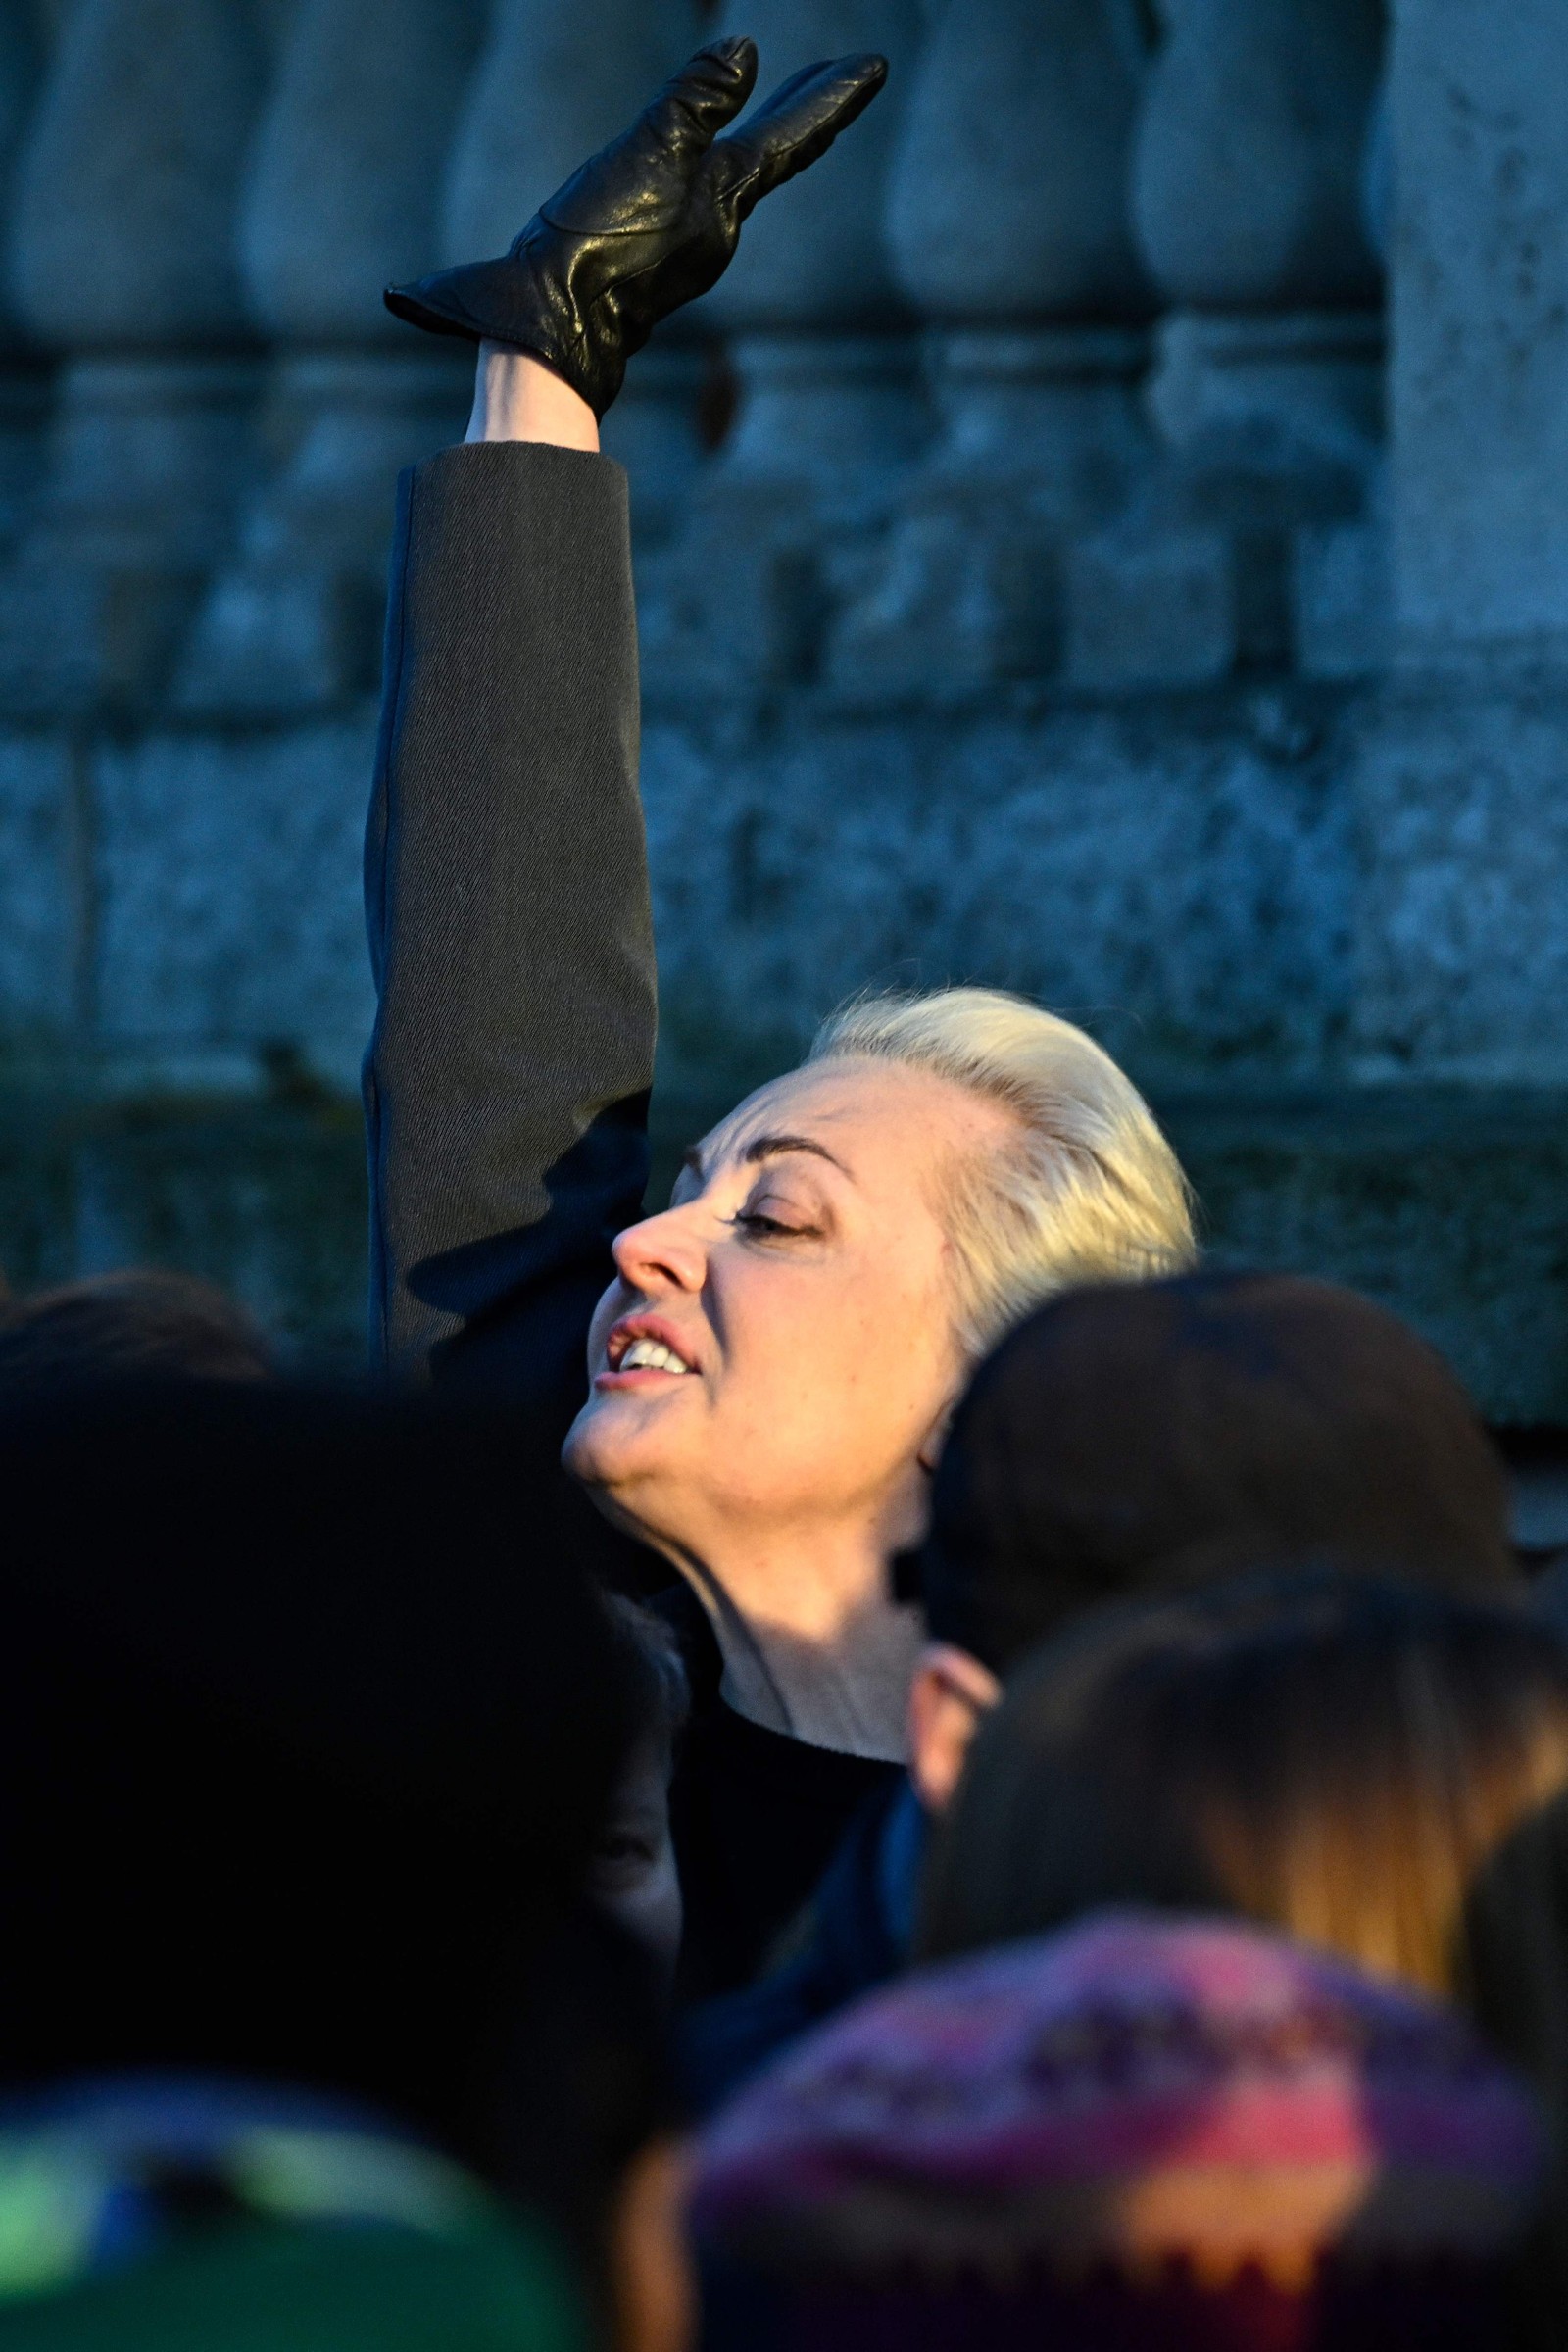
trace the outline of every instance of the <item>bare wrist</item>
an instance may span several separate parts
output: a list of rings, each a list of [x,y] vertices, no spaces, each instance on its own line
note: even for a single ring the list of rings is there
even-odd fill
[[[466,441],[514,441],[543,443],[588,452],[600,450],[598,423],[591,407],[558,374],[529,352],[485,340],[479,345],[473,405]]]

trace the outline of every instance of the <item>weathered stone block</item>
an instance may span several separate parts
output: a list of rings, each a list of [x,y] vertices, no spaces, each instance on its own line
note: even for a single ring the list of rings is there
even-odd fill
[[[691,1052],[744,1056],[748,1041],[802,1040],[835,1002],[867,985],[933,985],[967,977],[1019,989],[1087,1023],[1144,1072],[1322,1067],[1346,1023],[1348,846],[1335,775],[1345,757],[1334,711],[1292,713],[1271,698],[1241,728],[1231,715],[1155,703],[1123,711],[1064,710],[1037,718],[827,722],[721,743],[662,721],[647,730],[644,768],[666,1016],[691,1034]]]
[[[148,1100],[108,1103],[11,1088],[0,1092],[0,1269],[17,1290],[138,1263],[174,1266],[216,1281],[243,1300],[289,1361],[353,1375],[363,1365],[367,1286],[365,1155],[358,1105],[350,1099]]]
[[[37,561],[21,564],[0,576],[0,708],[17,716],[55,717],[141,707],[167,674],[200,593],[201,577],[196,571],[115,562],[78,564]]]
[[[1391,462],[1400,636],[1411,659],[1422,662],[1477,648],[1568,646],[1568,152],[1562,133],[1562,92],[1568,76],[1568,12],[1551,0],[1445,0],[1395,9],[1391,89],[1393,141]]]
[[[224,538],[255,456],[250,425],[259,372],[251,362],[178,354],[154,358],[95,358],[76,361],[67,371],[50,431],[48,467],[29,529],[0,580],[0,708],[32,713],[128,706],[144,711],[161,689],[208,570]]]
[[[1485,689],[1432,680],[1386,692],[1368,709],[1349,786],[1357,834],[1354,1052],[1364,1073],[1558,1085],[1568,1077],[1568,682]]]
[[[1132,524],[1082,542],[1069,552],[1066,568],[1067,672],[1074,685],[1102,690],[1210,684],[1228,676],[1236,659],[1237,639],[1232,553],[1225,535],[1215,531],[1159,532]]]
[[[100,930],[96,987],[100,1040],[106,1048],[144,1054],[211,1046],[253,1051],[282,1040],[296,1045],[314,1067],[343,1084],[352,1084],[369,1025],[371,999],[361,904],[361,848],[374,735],[368,716],[362,721],[288,733],[161,735],[100,749],[95,765]]]
[[[345,569],[312,567],[302,559],[287,572],[241,566],[220,581],[206,600],[175,679],[174,704],[182,711],[221,717],[289,716],[329,710],[374,687],[378,674],[385,614],[385,591],[368,568],[356,577]]]
[[[639,621],[646,694],[655,707],[698,700],[731,706],[749,694],[808,682],[815,676],[827,638],[833,607],[819,540],[798,499],[785,489],[752,483],[732,486],[698,512],[688,531],[660,557],[640,567]]]
[[[1061,648],[1060,544],[1050,528],[1023,515],[1004,521],[970,495],[907,517],[870,577],[867,591],[851,605],[833,638],[829,669],[832,687],[850,701],[925,700],[973,692],[1005,680],[1049,677],[1059,667]]]
[[[68,1038],[76,1016],[77,960],[80,951],[81,882],[72,749],[64,740],[40,735],[0,735],[0,1041],[22,1051],[38,1045],[58,1047]]]
[[[1295,648],[1300,669],[1308,676],[1337,679],[1364,677],[1384,669],[1392,648],[1391,585],[1388,571],[1386,531],[1373,523],[1339,523],[1301,527],[1294,536],[1292,591]]]
[[[1278,1267],[1344,1280],[1406,1316],[1445,1353],[1489,1418],[1503,1425],[1568,1424],[1568,1096],[1558,1091],[1349,1089],[1288,1100],[1258,1095],[1161,1103],[1167,1127],[1200,1193],[1209,1252],[1217,1262]]]
[[[471,396],[472,359],[464,346],[426,352],[409,335],[406,350],[294,356],[284,363],[274,393],[277,416],[294,433],[293,454],[250,508],[235,556],[216,580],[182,653],[172,698],[182,711],[220,717],[322,714],[374,693],[378,687],[390,530],[399,469],[443,444],[461,439]]]

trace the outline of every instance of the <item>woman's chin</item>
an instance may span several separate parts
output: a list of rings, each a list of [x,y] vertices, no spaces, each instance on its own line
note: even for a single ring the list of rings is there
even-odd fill
[[[592,1403],[581,1411],[564,1446],[562,1459],[566,1472],[579,1483],[600,1514],[625,1535],[671,1559],[678,1559],[680,1546],[668,1537],[664,1524],[666,1516],[681,1516],[676,1505],[689,1498],[688,1485],[670,1472],[659,1448],[652,1444],[647,1433],[613,1426],[615,1416],[599,1414]]]
[[[663,1417],[648,1409],[652,1400],[647,1392],[602,1390],[591,1393],[568,1431],[562,1456],[565,1469],[581,1483],[612,1494],[620,1485],[659,1475],[667,1462],[668,1448],[657,1424]]]

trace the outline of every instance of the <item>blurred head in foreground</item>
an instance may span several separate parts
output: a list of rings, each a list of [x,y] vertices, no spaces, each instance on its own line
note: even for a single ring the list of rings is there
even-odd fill
[[[39,1291],[0,1304],[0,1396],[35,1394],[42,1385],[62,1387],[108,1379],[254,1381],[269,1377],[274,1368],[268,1343],[246,1312],[217,1285],[168,1268],[122,1270]]]
[[[1532,2218],[1542,2171],[1540,2132],[1530,2099],[1452,2012],[1250,1927],[1125,1913],[915,1976],[853,2008],[742,2094],[702,2142],[693,2216],[711,2266],[716,2342],[763,2352],[986,2351],[1036,2343],[1060,2351],[1386,2352],[1393,2344],[1480,2351],[1504,2341],[1512,2264]]]
[[[0,2084],[16,2101],[89,2077],[234,2081],[323,2095],[430,2144],[552,2218],[592,2264],[620,2177],[660,2120],[654,1988],[641,1959],[582,1912],[580,1899],[612,1788],[624,1768],[636,1702],[626,1659],[594,1592],[549,1545],[522,1550],[505,1429],[270,1389],[179,1384],[159,1394],[120,1387],[62,1405],[0,1414],[0,1465],[13,1532],[0,1572]]]
[[[916,1785],[933,1812],[951,1798],[974,1728],[1020,1658],[1083,1610],[1136,1594],[1193,1589],[1265,1562],[1290,1563],[1330,1552],[1455,1592],[1490,1592],[1515,1585],[1502,1467],[1464,1393],[1438,1355],[1396,1317],[1341,1287],[1286,1276],[1214,1273],[1074,1293],[1051,1302],[1009,1336],[981,1368],[957,1413],[936,1476],[930,1530],[921,1551],[900,1563],[904,1586],[923,1599],[930,1639],[911,1691],[909,1746]]]

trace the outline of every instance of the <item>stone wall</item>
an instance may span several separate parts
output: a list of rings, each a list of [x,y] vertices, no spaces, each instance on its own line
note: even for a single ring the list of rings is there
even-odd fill
[[[384,318],[383,280],[504,243],[540,197],[707,28],[754,32],[769,78],[838,48],[884,48],[895,74],[856,136],[760,213],[724,286],[638,364],[607,436],[632,471],[645,664],[645,773],[665,997],[660,1147],[791,1053],[848,990],[973,976],[1025,989],[1093,1027],[1155,1094],[1195,1169],[1216,1250],[1341,1271],[1413,1311],[1506,1420],[1568,1421],[1568,475],[1566,16],[1548,0],[1399,0],[1391,29],[1372,0],[10,0],[0,23],[0,143],[9,263],[0,327],[0,1011],[10,1081],[0,1121],[0,1254],[21,1278],[142,1253],[180,1257],[236,1282],[300,1342],[351,1349],[362,1268],[352,1084],[369,1008],[357,896],[391,483],[399,465],[462,430],[466,361]]]

